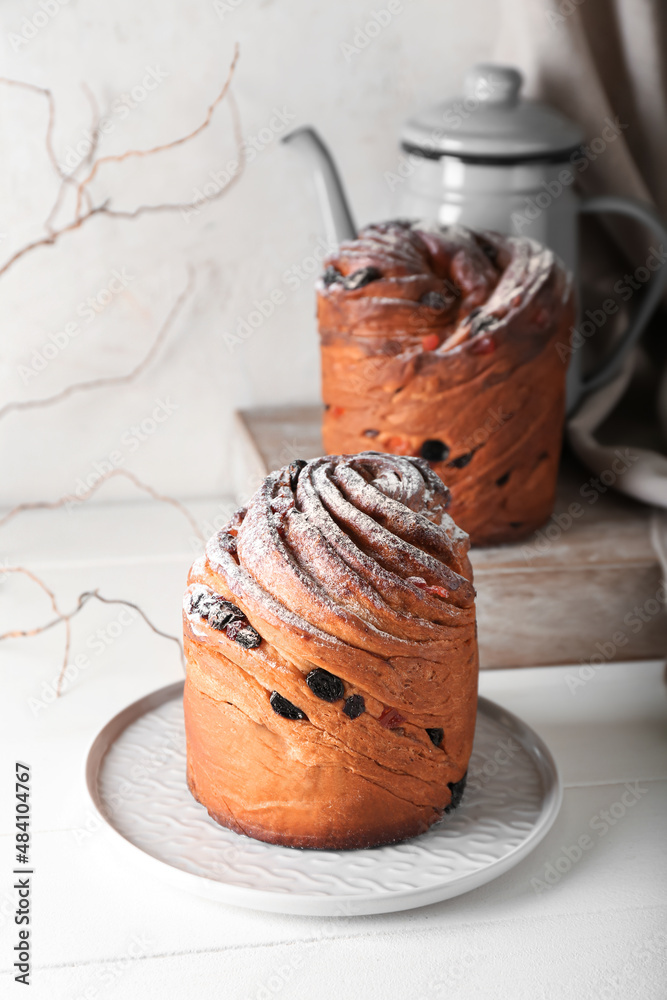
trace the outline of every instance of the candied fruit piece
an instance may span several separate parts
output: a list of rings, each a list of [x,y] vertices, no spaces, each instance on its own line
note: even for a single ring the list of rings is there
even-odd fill
[[[380,724],[385,728],[390,729],[395,729],[401,725],[405,720],[398,710],[392,707],[386,707],[383,711],[379,719]]]

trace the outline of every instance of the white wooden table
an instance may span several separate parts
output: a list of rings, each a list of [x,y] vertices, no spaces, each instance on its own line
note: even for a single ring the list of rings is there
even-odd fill
[[[287,917],[231,908],[175,890],[128,860],[94,819],[84,796],[82,771],[87,745],[105,722],[129,702],[182,676],[176,646],[152,634],[140,620],[118,625],[119,607],[91,606],[74,620],[72,657],[86,651],[89,661],[56,702],[48,692],[60,666],[62,631],[0,644],[2,766],[0,776],[0,996],[40,998],[206,998],[429,1000],[454,997],[522,1000],[637,997],[662,1000],[667,996],[667,730],[663,664],[653,661],[606,665],[584,681],[573,666],[484,671],[480,691],[520,715],[546,740],[557,760],[565,786],[563,809],[552,831],[534,853],[508,874],[468,895],[422,909],[388,915],[338,919]],[[75,511],[25,514],[5,529],[1,541],[8,563],[28,565],[51,585],[66,608],[83,589],[98,587],[104,595],[137,601],[158,627],[173,633],[180,629],[180,595],[194,548],[187,523],[172,508],[150,503],[82,506]],[[15,759],[28,761],[33,772],[33,964],[31,992],[12,981],[12,946],[16,944],[12,802]],[[26,580],[0,579],[0,631],[49,619],[48,604]],[[212,525],[223,509],[215,504],[192,505],[198,518]]]

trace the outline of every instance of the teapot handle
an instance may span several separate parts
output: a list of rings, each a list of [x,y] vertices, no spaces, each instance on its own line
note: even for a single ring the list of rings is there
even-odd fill
[[[580,200],[579,211],[583,213],[613,213],[627,215],[645,224],[661,242],[660,254],[663,258],[650,281],[643,297],[625,333],[612,353],[599,370],[584,380],[581,389],[581,396],[585,396],[609,381],[620,369],[626,357],[639,338],[662,296],[667,276],[667,251],[661,243],[667,244],[667,229],[654,209],[649,205],[636,200],[615,196],[596,196]]]

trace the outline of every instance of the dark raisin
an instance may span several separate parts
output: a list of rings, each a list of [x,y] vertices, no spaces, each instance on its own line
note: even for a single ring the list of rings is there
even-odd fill
[[[216,599],[215,604],[208,608],[208,623],[210,627],[222,631],[232,622],[245,619],[243,612],[236,606],[229,602],[222,599]]]
[[[306,714],[300,709],[294,705],[276,691],[273,691],[270,696],[270,704],[275,713],[290,720],[307,720]]]
[[[380,434],[379,430],[373,429],[368,429],[363,432],[364,436],[371,438],[375,438]]]
[[[444,738],[444,729],[437,727],[435,728],[427,728],[426,731],[430,739],[435,746],[438,747],[441,745]]]
[[[489,260],[493,263],[497,261],[498,252],[496,247],[488,243],[484,242],[480,244],[482,250]]]
[[[506,484],[509,480],[511,474],[511,470],[504,474],[499,477],[496,481],[496,485],[500,487]]]
[[[438,462],[446,460],[449,455],[450,451],[449,447],[443,442],[437,439],[429,439],[423,442],[420,451],[421,456],[428,461]]]
[[[363,696],[355,694],[347,698],[343,707],[343,712],[351,719],[355,719],[365,712],[365,702]]]
[[[258,647],[261,643],[262,639],[259,633],[245,620],[231,622],[224,631],[227,637],[233,640],[246,649],[253,649]]]
[[[444,298],[440,293],[433,291],[426,291],[419,299],[420,304],[436,310],[441,310],[445,308],[447,304]]]
[[[326,286],[328,286],[334,283],[342,278],[341,274],[336,268],[332,266],[328,266],[324,272],[323,277],[323,281]]]
[[[474,452],[469,452],[449,462],[449,467],[458,469],[463,468],[469,464],[473,457]]]
[[[322,668],[316,668],[309,673],[306,678],[306,682],[315,695],[319,698],[328,702],[333,702],[340,699],[344,696],[344,685],[341,679]]]
[[[511,523],[510,521],[510,527],[514,529],[518,529],[522,527],[523,526],[523,522],[512,521]]]
[[[381,278],[383,274],[375,267],[371,266],[367,266],[347,276],[343,281],[344,287],[348,290],[355,290],[363,287],[368,284]]]
[[[307,462],[305,460],[297,459],[289,465],[288,470],[290,482],[290,486],[293,492],[297,489],[296,488],[300,471],[306,466]]]
[[[472,323],[472,321],[482,312],[482,307],[476,307],[471,311],[465,319],[464,322],[468,323]]]
[[[460,803],[466,786],[467,776],[467,771],[460,780],[456,782],[448,782],[448,787],[452,792],[450,804],[445,809],[445,813],[449,813],[453,809],[457,808]]]

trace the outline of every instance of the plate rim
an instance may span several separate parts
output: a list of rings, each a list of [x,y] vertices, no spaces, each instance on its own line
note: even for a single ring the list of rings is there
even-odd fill
[[[468,872],[451,882],[442,882],[428,887],[404,889],[399,891],[342,897],[238,886],[187,871],[151,854],[124,835],[104,812],[97,779],[105,756],[118,737],[135,721],[164,704],[182,696],[185,680],[181,679],[154,690],[132,702],[109,719],[89,743],[84,762],[84,783],[87,797],[104,829],[111,832],[115,842],[130,852],[135,861],[146,860],[158,876],[181,888],[188,887],[198,895],[245,908],[281,913],[338,917],[350,917],[407,910],[454,898],[491,882],[515,866],[536,848],[552,827],[559,813],[563,798],[563,785],[556,763],[549,748],[537,732],[514,713],[482,695],[478,695],[477,710],[512,732],[529,752],[542,782],[543,791],[540,818],[527,837],[504,856],[473,872]]]

